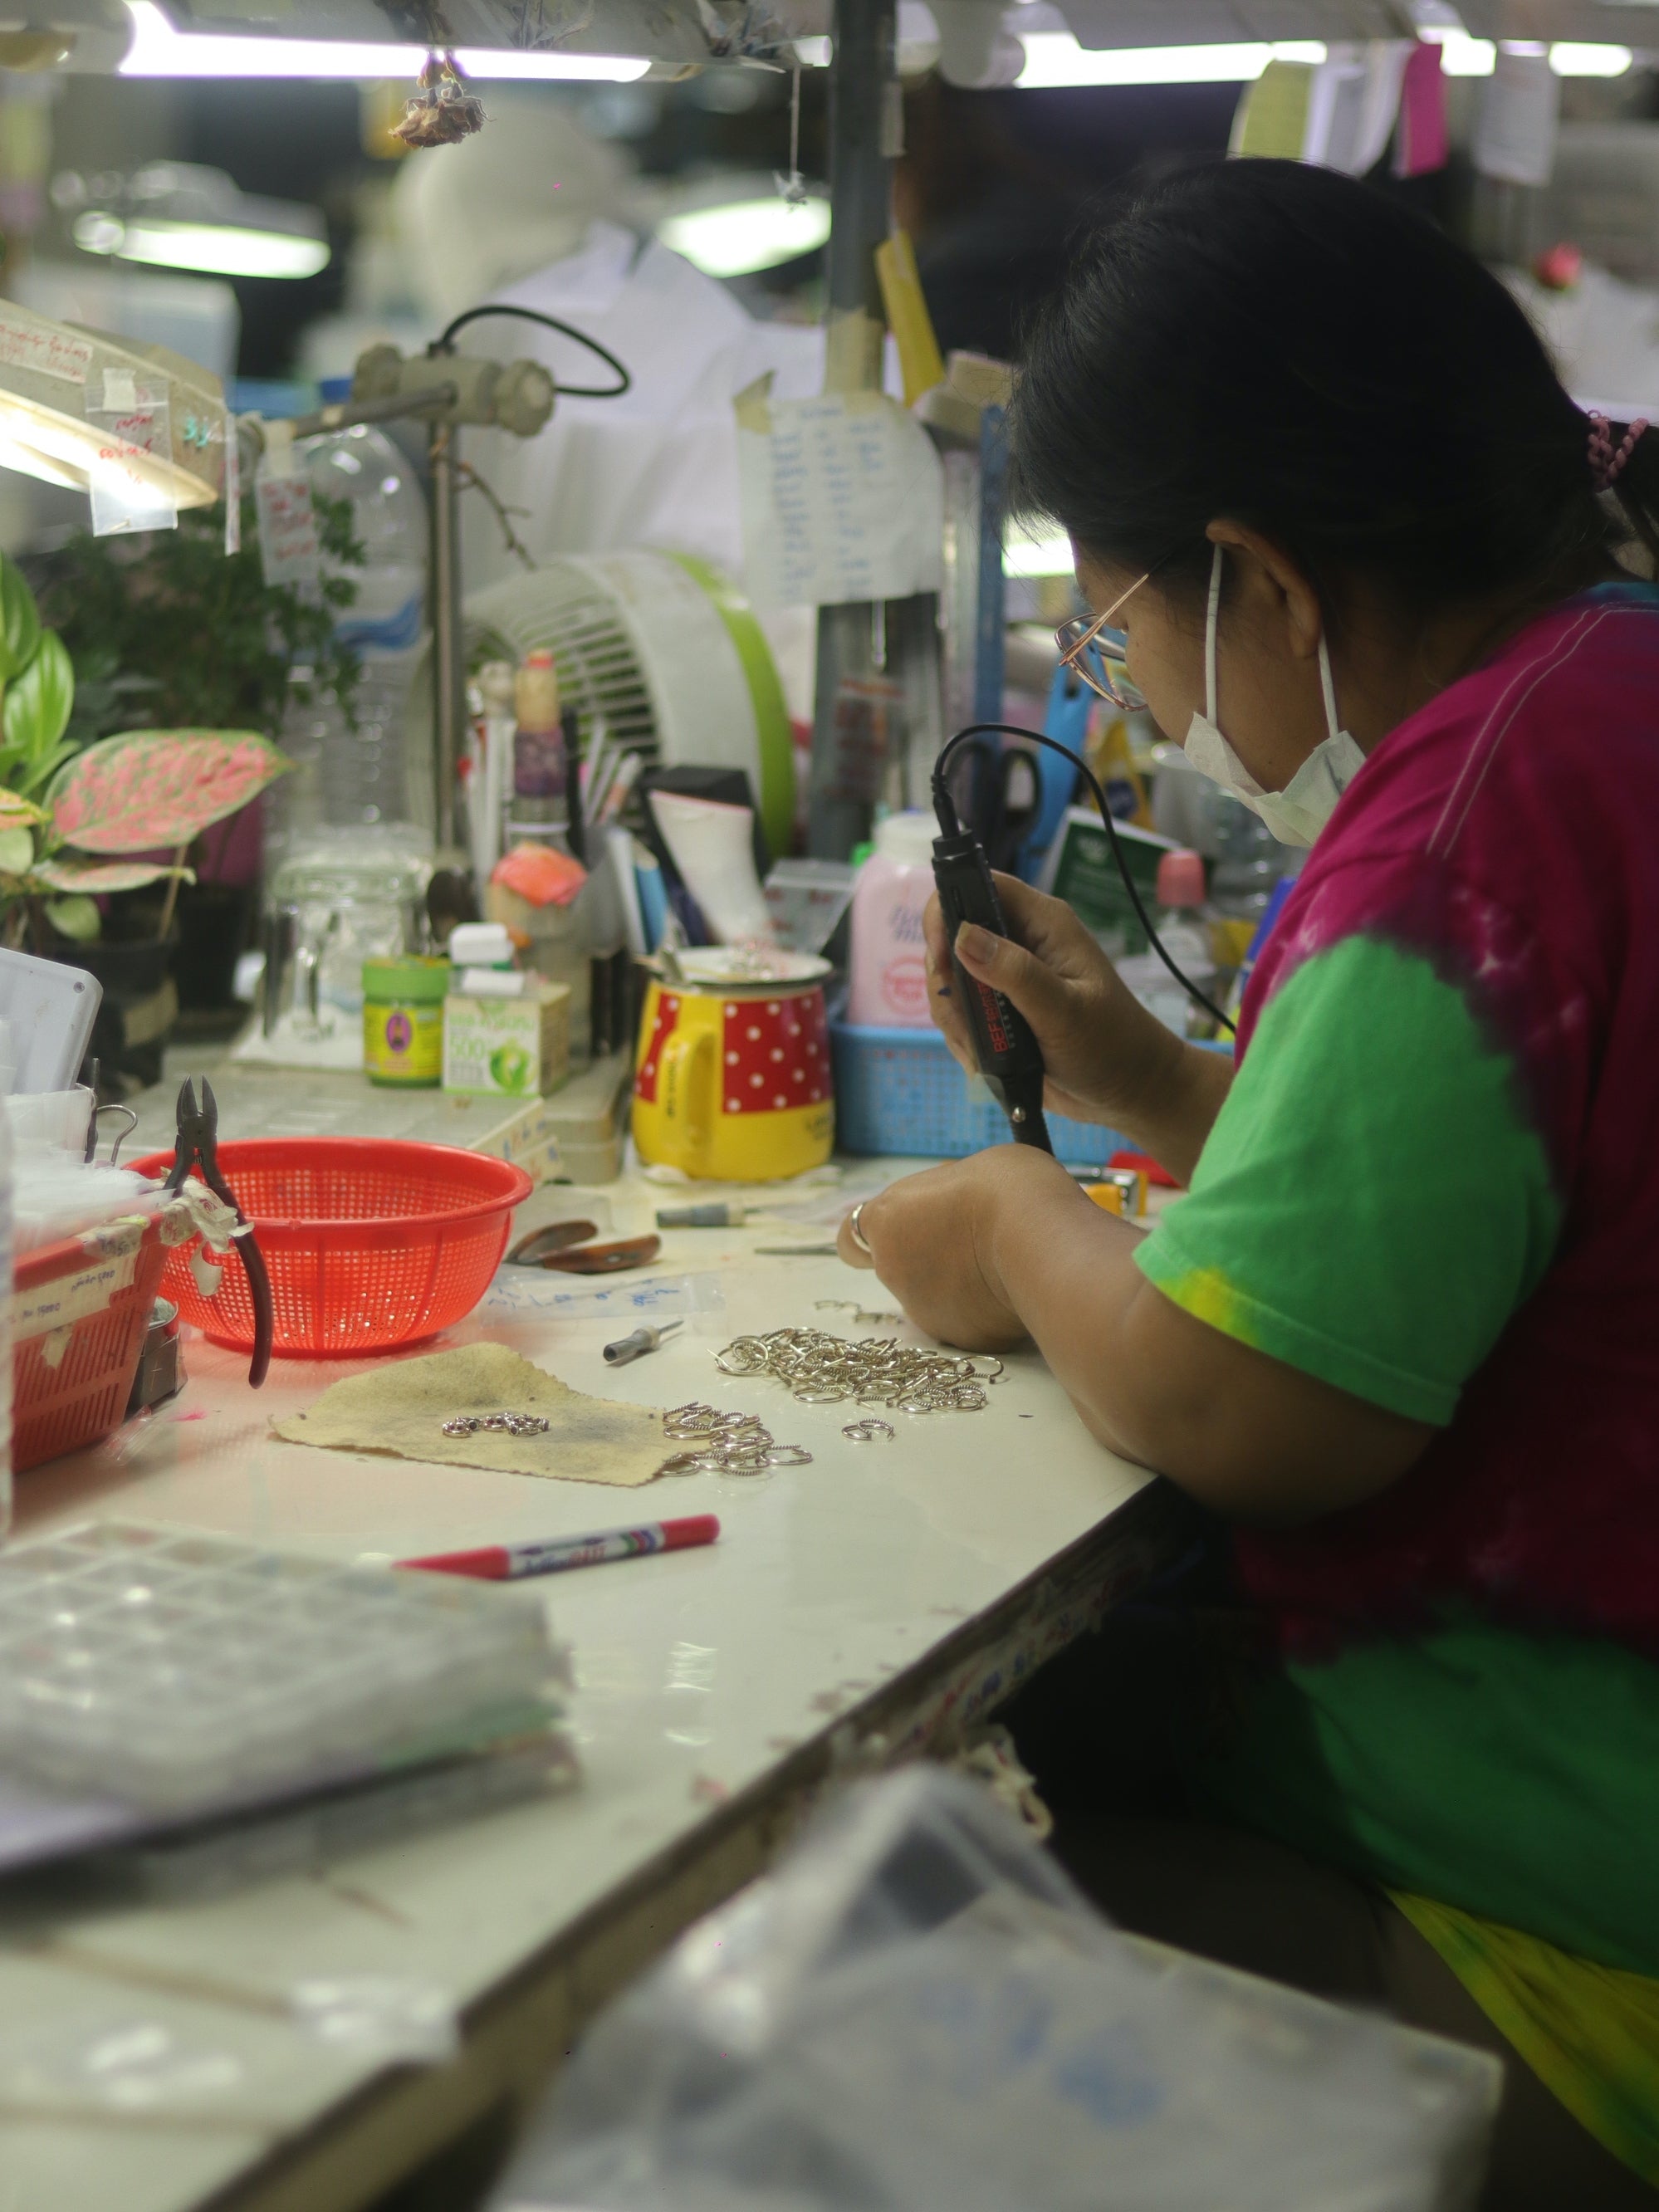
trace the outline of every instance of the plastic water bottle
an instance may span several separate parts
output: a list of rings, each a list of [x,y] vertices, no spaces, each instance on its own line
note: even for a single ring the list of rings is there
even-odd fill
[[[356,584],[356,599],[337,623],[337,635],[359,654],[362,666],[355,701],[355,730],[332,699],[318,701],[301,716],[301,741],[315,752],[318,811],[325,826],[347,828],[404,822],[410,818],[404,720],[412,681],[426,637],[428,518],[424,495],[410,465],[392,441],[373,425],[359,425],[303,441],[301,451],[315,498],[351,502],[353,535],[365,550],[365,566],[344,571]]]

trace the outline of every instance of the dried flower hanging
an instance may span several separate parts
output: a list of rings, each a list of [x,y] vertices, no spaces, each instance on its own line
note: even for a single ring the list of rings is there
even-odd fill
[[[416,94],[409,100],[403,120],[393,127],[393,134],[415,149],[454,143],[481,131],[487,118],[483,102],[471,88],[452,52],[433,51],[421,70]]]

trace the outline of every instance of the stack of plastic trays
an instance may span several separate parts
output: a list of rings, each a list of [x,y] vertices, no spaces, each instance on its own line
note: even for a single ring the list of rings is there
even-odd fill
[[[537,1596],[446,1576],[349,1566],[236,1541],[110,1522],[0,1553],[0,1772],[167,1814],[280,1794],[489,1741],[557,1718],[554,1685],[562,1668]]]

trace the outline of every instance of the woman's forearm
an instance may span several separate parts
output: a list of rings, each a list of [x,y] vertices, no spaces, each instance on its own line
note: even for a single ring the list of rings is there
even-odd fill
[[[1165,1030],[1166,1043],[1147,1079],[1137,1085],[1133,1101],[1109,1115],[1137,1147],[1156,1159],[1182,1184],[1187,1184],[1231,1086],[1234,1067],[1231,1057],[1188,1044]]]
[[[982,1262],[998,1296],[1029,1334],[1092,1434],[1121,1455],[1166,1474],[1202,1503],[1231,1518],[1296,1522],[1352,1504],[1394,1482],[1421,1454],[1433,1432],[1272,1358],[1197,1320],[1161,1293],[1134,1263],[1142,1232],[1097,1207],[1054,1161],[1012,1149],[988,1184]]]

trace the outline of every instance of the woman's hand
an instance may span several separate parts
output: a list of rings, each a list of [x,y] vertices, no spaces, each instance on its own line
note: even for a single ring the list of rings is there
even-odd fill
[[[1122,1128],[1184,1182],[1222,1102],[1231,1072],[1224,1059],[1187,1047],[1134,998],[1071,907],[1005,874],[994,878],[1011,935],[1006,940],[965,926],[956,949],[969,975],[1000,991],[1028,1020],[1042,1052],[1047,1074],[1044,1104],[1055,1114]],[[971,1040],[960,1004],[944,916],[936,896],[926,909],[925,927],[932,1012],[954,1055],[969,1073],[977,1072]]]
[[[904,1177],[858,1209],[860,1231],[871,1248],[867,1254],[853,1239],[850,1216],[839,1230],[839,1255],[851,1266],[875,1270],[883,1284],[898,1297],[908,1316],[934,1339],[967,1351],[986,1352],[1006,1349],[1024,1340],[1027,1331],[1006,1300],[988,1256],[993,1211],[1038,1158],[1047,1170],[1065,1176],[1048,1158],[1009,1146]]]

